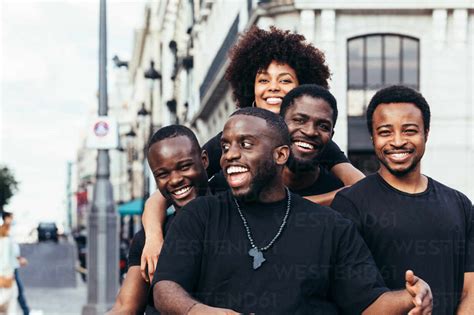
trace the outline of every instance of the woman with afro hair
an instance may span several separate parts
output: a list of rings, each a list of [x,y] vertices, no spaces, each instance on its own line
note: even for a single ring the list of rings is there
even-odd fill
[[[225,74],[225,78],[229,81],[233,91],[233,95],[239,108],[254,106],[269,110],[275,113],[279,113],[283,97],[291,90],[299,85],[306,84],[316,84],[328,89],[328,81],[331,72],[326,64],[324,53],[310,44],[306,43],[303,35],[297,34],[271,27],[269,32],[254,26],[243,34],[239,41],[229,52],[230,64]],[[163,242],[161,224],[158,222],[164,222],[167,205],[163,196],[157,191],[147,200],[143,217],[143,222],[147,237],[142,256],[142,275],[146,278],[146,273],[153,274]],[[352,165],[337,145],[331,141],[321,156],[321,165],[329,170],[346,185],[351,185],[365,176]],[[205,144],[203,148],[208,152],[209,160],[208,174],[210,178],[220,171],[220,165],[221,149],[220,144],[221,132]],[[336,192],[330,192],[326,194],[306,197],[314,202],[329,205]]]

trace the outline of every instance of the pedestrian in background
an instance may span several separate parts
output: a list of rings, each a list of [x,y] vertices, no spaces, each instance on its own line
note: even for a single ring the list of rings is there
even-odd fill
[[[0,227],[0,307],[0,315],[10,315],[17,314],[18,304],[17,305],[18,289],[15,281],[15,269],[18,265],[17,257],[19,257],[19,246],[14,242],[9,234],[13,218],[12,214],[4,211],[2,214],[3,223]]]
[[[18,297],[17,299],[20,306],[22,310],[24,315],[28,315],[30,314],[30,310],[25,297],[24,293],[24,289],[19,273],[19,268],[22,267],[26,266],[28,264],[28,260],[24,257],[19,255],[18,257],[17,255],[17,266],[15,269],[14,273],[17,286],[18,290]],[[14,244],[18,247],[18,249],[17,253],[20,254],[19,246],[13,240]]]

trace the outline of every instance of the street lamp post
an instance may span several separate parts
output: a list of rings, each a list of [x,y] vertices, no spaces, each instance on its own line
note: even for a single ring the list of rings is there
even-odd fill
[[[113,304],[118,289],[119,271],[118,222],[118,218],[115,209],[111,184],[109,179],[110,175],[108,150],[99,149],[97,159],[97,172],[94,190],[93,203],[88,216],[88,250],[87,259],[88,273],[87,286],[88,290],[87,303],[82,310],[82,315],[95,315],[104,314]],[[106,59],[107,54],[106,33],[106,0],[100,0],[99,52],[99,107],[98,112],[99,116],[106,116],[108,112],[107,95]]]
[[[143,174],[144,178],[143,195],[143,207],[146,200],[150,194],[150,188],[148,175],[147,168],[147,157],[146,146],[148,139],[153,135],[154,129],[154,121],[153,117],[154,109],[153,97],[154,87],[155,80],[160,80],[162,77],[160,73],[155,69],[153,59],[150,62],[150,68],[144,72],[144,77],[149,80],[150,84],[150,109],[148,112],[145,107],[145,103],[142,103],[142,107],[137,114],[140,116],[150,116],[150,120],[148,134],[145,134],[143,152]]]

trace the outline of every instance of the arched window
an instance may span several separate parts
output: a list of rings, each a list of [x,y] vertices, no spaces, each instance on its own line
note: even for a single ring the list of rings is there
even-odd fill
[[[400,84],[419,90],[419,40],[412,37],[394,34],[369,34],[348,39],[347,44],[347,102],[348,124],[348,155],[353,165],[366,174],[374,172],[378,169],[378,162],[373,153],[373,149],[367,129],[365,119],[366,108],[373,95],[380,89],[389,85]]]
[[[347,56],[348,60],[347,65],[348,91],[348,116],[361,116],[365,114],[365,110],[368,103],[376,91],[383,87],[395,84],[402,84],[419,90],[419,40],[415,38],[411,37],[393,34],[370,34],[349,39],[347,45]]]

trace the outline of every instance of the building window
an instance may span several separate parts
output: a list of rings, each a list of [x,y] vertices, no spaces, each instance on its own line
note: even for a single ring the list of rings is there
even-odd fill
[[[419,40],[411,37],[392,34],[372,34],[349,39],[347,45],[347,50],[348,92],[347,96],[348,100],[348,116],[363,116],[368,103],[377,90],[386,86],[397,84],[402,84],[419,90]]]
[[[370,100],[377,91],[384,87],[396,84],[401,84],[419,90],[419,40],[411,37],[393,34],[370,34],[349,39],[347,43],[347,102],[348,124],[348,156],[352,163],[365,174],[373,173],[378,167],[378,162],[373,153],[373,148],[367,129],[365,119],[366,108]]]

